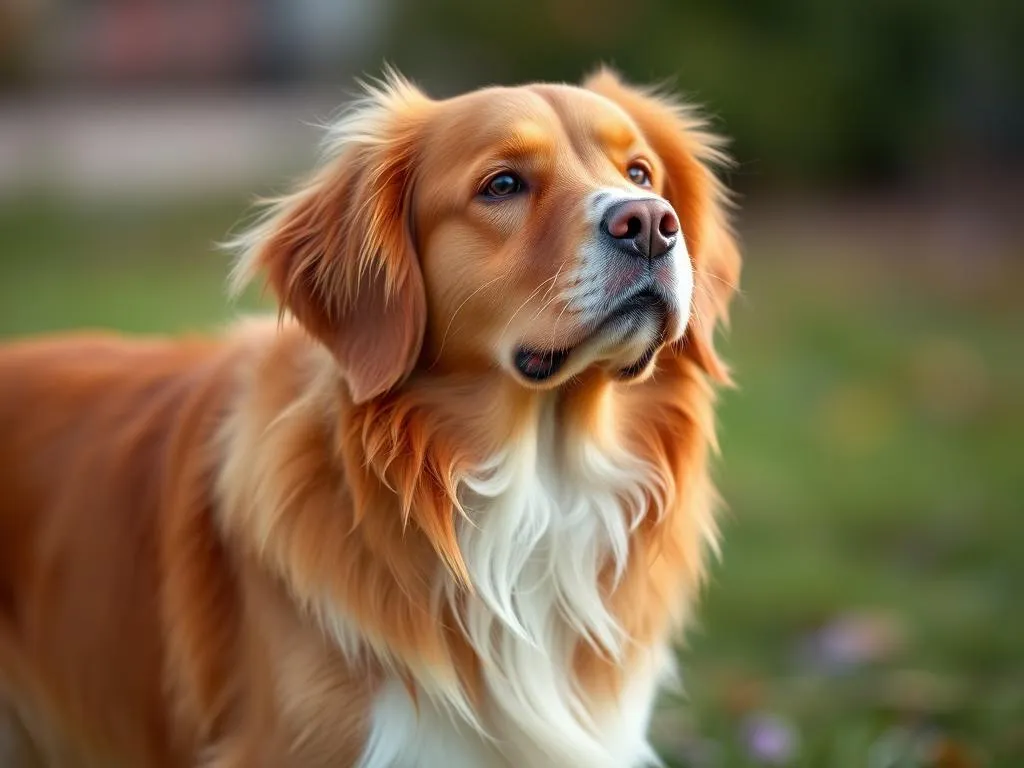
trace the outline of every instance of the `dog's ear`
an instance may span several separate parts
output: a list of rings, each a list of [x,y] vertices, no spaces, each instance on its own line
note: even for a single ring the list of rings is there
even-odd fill
[[[236,285],[242,285],[257,274],[262,274],[279,299],[282,311],[288,310],[306,330],[326,346],[336,358],[355,402],[363,402],[389,391],[410,375],[419,355],[426,324],[426,302],[423,279],[411,237],[408,207],[420,130],[432,102],[399,76],[390,73],[384,85],[372,88],[328,132],[327,157],[323,167],[293,193],[272,201],[262,221],[234,242],[242,255],[236,267]]]
[[[667,94],[625,84],[613,71],[602,69],[585,80],[584,86],[618,104],[632,119],[664,164],[666,173],[665,196],[674,207],[680,219],[682,233],[696,273],[692,318],[683,341],[683,353],[689,355],[714,379],[725,384],[730,381],[728,369],[715,351],[714,334],[719,323],[727,324],[729,304],[739,279],[741,262],[739,250],[728,220],[728,195],[713,169],[729,163],[722,149],[723,141],[707,131],[705,124],[694,112]]]

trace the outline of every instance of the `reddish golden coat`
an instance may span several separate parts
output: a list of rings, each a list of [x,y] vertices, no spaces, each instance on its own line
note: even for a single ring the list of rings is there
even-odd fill
[[[385,676],[398,672],[413,692],[424,669],[480,698],[479,660],[447,609],[431,602],[438,577],[469,581],[455,529],[460,479],[527,428],[539,398],[484,361],[474,336],[488,333],[486,315],[472,315],[467,331],[449,334],[460,308],[438,288],[438,275],[484,283],[455,264],[424,262],[422,274],[406,227],[410,165],[454,137],[423,134],[441,109],[456,111],[398,86],[385,94],[389,113],[373,130],[398,134],[323,172],[279,205],[257,234],[247,268],[264,273],[293,320],[244,323],[218,340],[130,341],[95,335],[24,341],[0,349],[0,704],[7,700],[8,723],[29,736],[16,759],[74,766],[104,759],[130,766],[293,766],[355,764],[367,738],[373,698]],[[660,351],[655,375],[628,387],[596,370],[565,385],[554,398],[562,427],[596,442],[620,444],[655,468],[660,481],[648,491],[651,510],[631,538],[628,567],[614,590],[609,574],[604,589],[607,604],[638,649],[666,641],[684,618],[702,574],[702,551],[713,538],[714,493],[707,475],[707,451],[714,441],[711,380],[728,378],[711,342],[738,276],[739,259],[723,214],[723,193],[705,163],[715,159],[713,144],[668,103],[630,88],[604,72],[587,84],[627,112],[658,156],[661,192],[679,212],[697,276],[694,317],[685,339]],[[617,662],[581,641],[574,656],[575,675],[591,699],[612,698],[630,676],[632,654]],[[355,664],[323,628],[338,606],[372,652]],[[411,214],[416,237],[464,243],[431,223],[443,206],[441,188]],[[524,226],[553,233],[552,220],[535,214]],[[524,296],[541,278],[523,270]]]

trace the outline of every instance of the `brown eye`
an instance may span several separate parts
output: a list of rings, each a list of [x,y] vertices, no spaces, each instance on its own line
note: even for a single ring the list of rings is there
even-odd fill
[[[525,186],[522,180],[516,174],[509,172],[502,172],[492,177],[485,186],[482,193],[485,197],[492,198],[502,198],[510,196],[522,191]]]
[[[627,168],[627,175],[632,182],[637,185],[643,187],[651,187],[650,173],[644,165],[638,163],[634,163]]]

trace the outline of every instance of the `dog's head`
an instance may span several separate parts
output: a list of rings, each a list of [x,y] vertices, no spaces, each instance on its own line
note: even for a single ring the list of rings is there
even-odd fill
[[[713,347],[714,326],[723,318],[739,269],[739,257],[724,213],[725,195],[710,166],[721,160],[717,142],[685,108],[663,96],[630,87],[606,70],[579,86],[545,85],[485,89],[443,101],[431,100],[398,76],[371,90],[330,130],[328,158],[321,169],[294,193],[276,202],[265,220],[245,236],[241,275],[263,272],[285,308],[334,354],[358,403],[395,389],[414,372],[484,371],[500,367],[524,386],[551,389],[590,368],[624,381],[648,376],[660,351],[691,356],[711,376],[722,381],[728,376]]]

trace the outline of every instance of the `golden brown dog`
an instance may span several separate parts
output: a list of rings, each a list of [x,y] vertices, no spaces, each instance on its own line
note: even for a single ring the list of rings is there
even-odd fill
[[[372,90],[331,129],[324,166],[239,239],[238,282],[262,275],[280,299],[282,320],[245,321],[216,340],[130,340],[92,334],[8,344],[0,353],[0,696],[2,765],[212,767],[393,766],[615,768],[647,764],[653,757],[644,732],[659,682],[670,672],[670,644],[701,582],[703,551],[714,542],[714,493],[705,465],[713,434],[713,384],[728,378],[711,339],[738,279],[739,257],[725,214],[725,193],[710,167],[722,159],[716,142],[686,108],[601,72],[580,86],[546,85],[486,89],[443,101],[431,100],[396,75]]]

